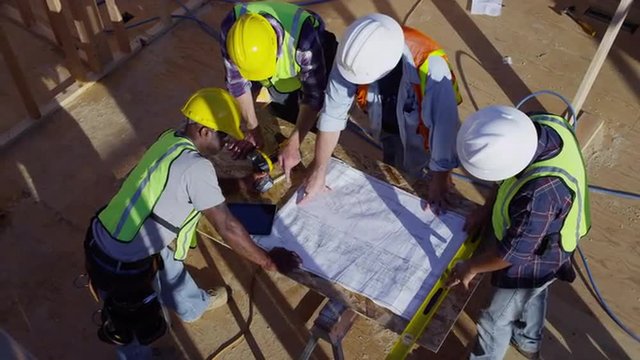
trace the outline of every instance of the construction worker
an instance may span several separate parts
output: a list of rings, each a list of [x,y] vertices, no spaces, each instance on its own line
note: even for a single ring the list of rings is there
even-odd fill
[[[223,286],[205,291],[199,288],[184,267],[183,262],[190,247],[195,245],[195,230],[199,219],[203,214],[226,242],[240,254],[267,270],[274,270],[275,266],[267,254],[253,243],[246,230],[230,212],[218,184],[214,167],[207,157],[216,154],[232,139],[242,139],[239,108],[233,97],[225,89],[205,88],[194,93],[181,110],[187,120],[180,130],[166,130],[145,153],[140,161],[127,177],[119,191],[111,200],[92,220],[84,243],[87,269],[91,284],[103,300],[102,325],[98,333],[101,340],[122,346],[118,349],[120,355],[137,359],[150,357],[150,348],[146,346],[164,334],[166,327],[158,295],[163,304],[173,309],[182,321],[193,322],[208,310],[223,306],[227,300],[227,291]],[[175,240],[173,251],[167,246]]]
[[[510,343],[528,359],[538,359],[546,310],[548,287],[556,279],[572,281],[575,277],[571,264],[571,257],[579,239],[587,233],[590,227],[589,203],[585,164],[572,128],[564,118],[555,115],[539,114],[528,116],[515,108],[504,106],[491,106],[472,114],[463,124],[457,137],[458,156],[463,167],[473,176],[483,180],[500,182],[496,192],[485,204],[469,216],[465,225],[468,232],[474,233],[483,225],[491,229],[488,250],[456,266],[448,280],[450,286],[462,283],[466,288],[476,274],[491,272],[495,291],[491,303],[478,319],[478,337],[470,359],[502,359]]]
[[[318,112],[322,106],[328,73],[332,63],[337,45],[334,35],[324,29],[324,23],[318,15],[295,5],[282,2],[253,2],[237,4],[223,21],[221,27],[222,51],[226,72],[226,84],[229,91],[239,102],[243,118],[246,122],[247,136],[245,142],[237,142],[230,148],[238,157],[253,146],[262,146],[263,141],[255,111],[253,98],[263,86],[267,88],[271,98],[270,108],[273,114],[285,120],[296,123],[296,129],[282,147],[279,156],[279,162],[283,169],[288,180],[291,168],[300,162],[299,145],[314,125]]]
[[[445,208],[449,183],[449,172],[458,165],[454,142],[459,123],[457,105],[461,100],[446,54],[434,40],[414,29],[400,26],[394,19],[382,14],[371,14],[357,20],[347,28],[337,51],[336,65],[332,70],[326,92],[325,103],[318,120],[318,135],[312,172],[307,181],[305,196],[309,200],[324,190],[328,162],[342,130],[346,127],[349,110],[355,98],[360,107],[368,113],[370,135],[382,143],[384,161],[403,170],[412,177],[421,177],[426,166],[433,176],[429,187],[428,200],[436,214]]]

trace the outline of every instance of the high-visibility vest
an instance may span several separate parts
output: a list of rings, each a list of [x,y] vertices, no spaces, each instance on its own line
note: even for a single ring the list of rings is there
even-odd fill
[[[119,191],[104,209],[99,212],[98,219],[111,236],[118,241],[126,243],[132,242],[147,219],[152,218],[157,219],[158,223],[176,234],[176,240],[175,259],[185,260],[189,247],[194,245],[196,225],[202,213],[193,209],[182,222],[179,227],[171,224],[153,213],[154,208],[161,196],[168,181],[170,168],[173,162],[182,154],[186,152],[197,152],[195,146],[189,139],[175,135],[175,130],[167,130],[159,138],[145,153],[140,161],[127,177]]]
[[[495,235],[498,240],[502,240],[507,230],[510,226],[509,207],[511,201],[517,192],[528,182],[541,177],[557,177],[571,190],[573,198],[572,204],[560,232],[562,250],[569,252],[575,251],[578,240],[587,233],[591,226],[588,186],[585,164],[579,146],[572,128],[565,119],[559,116],[543,114],[530,116],[532,120],[538,124],[550,128],[559,135],[563,143],[561,150],[557,155],[549,159],[534,162],[519,174],[503,181],[499,187],[492,213],[492,222]]]
[[[315,27],[319,26],[319,23],[315,16],[296,5],[282,2],[255,2],[241,4],[234,6],[234,11],[236,19],[246,13],[259,14],[268,14],[277,20],[281,25],[284,31],[284,36],[281,48],[281,53],[276,62],[276,73],[269,79],[265,79],[261,82],[263,86],[268,87],[273,86],[279,93],[290,93],[301,88],[301,84],[297,76],[301,69],[296,60],[296,54],[299,36],[303,24],[308,18],[312,18],[313,23]]]
[[[447,63],[452,75],[452,83],[456,96],[456,100],[458,105],[462,103],[462,98],[456,78],[447,56],[443,49],[435,40],[415,29],[407,26],[402,26],[406,45],[410,49],[414,63],[417,69],[420,81],[414,88],[417,98],[419,112],[421,120],[415,132],[423,136],[424,148],[428,150],[429,131],[422,121],[422,100],[425,92],[429,70],[429,56],[434,55],[442,57]],[[367,107],[367,99],[368,85],[359,85],[356,94],[356,101],[359,107],[366,111]]]

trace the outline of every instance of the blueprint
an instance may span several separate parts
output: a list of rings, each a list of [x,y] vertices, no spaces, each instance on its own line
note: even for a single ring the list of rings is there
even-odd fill
[[[464,218],[451,212],[436,217],[430,210],[423,210],[423,200],[406,192],[356,170],[336,159],[332,159],[328,172],[326,183],[332,190],[305,204],[299,206],[296,202],[301,194],[294,195],[277,213],[271,235],[253,237],[260,246],[267,249],[279,246],[297,252],[302,260],[304,269],[369,298],[378,304],[407,319],[411,318],[466,238],[463,230]]]

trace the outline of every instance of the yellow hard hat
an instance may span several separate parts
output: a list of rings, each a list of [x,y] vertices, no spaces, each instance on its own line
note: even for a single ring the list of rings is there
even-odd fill
[[[269,79],[275,74],[276,66],[278,45],[276,32],[268,21],[263,16],[256,14],[243,14],[232,26],[227,36],[226,45],[229,56],[238,68],[241,75],[246,79],[252,81],[259,81]]]
[[[181,111],[183,115],[193,121],[213,130],[223,132],[238,140],[242,140],[244,135],[240,128],[241,114],[239,107],[236,101],[228,91],[218,88],[202,88],[192,95],[183,107]]]

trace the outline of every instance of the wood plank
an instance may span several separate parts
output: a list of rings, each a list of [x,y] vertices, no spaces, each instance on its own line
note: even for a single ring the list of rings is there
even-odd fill
[[[104,24],[101,17],[95,0],[82,0],[81,2],[84,7],[84,12],[87,30],[91,41],[95,46],[99,60],[103,65],[113,61],[113,56],[107,40],[106,34],[104,32]]]
[[[34,22],[28,29],[29,32],[42,39],[56,45],[59,45],[56,36],[52,30],[47,26],[36,20]],[[12,22],[20,26],[24,26],[21,16],[19,11],[5,3],[0,4],[0,10],[3,16]]]
[[[625,19],[630,11],[633,0],[621,0],[617,9],[611,21],[589,66],[572,102],[573,108],[579,113],[601,69]]]
[[[161,4],[160,5],[160,14],[161,22],[166,26],[170,26],[173,20],[172,17],[171,6],[174,2],[171,0],[160,0]]]
[[[33,118],[40,118],[41,114],[27,81],[21,68],[18,60],[12,48],[8,37],[0,23],[0,51],[9,70],[24,105],[29,115]]]
[[[53,33],[55,41],[58,45],[62,47],[63,45],[62,38],[61,34],[58,33],[58,29],[57,28],[53,26],[53,24],[56,20],[53,18],[56,16],[52,15],[52,12],[48,10],[48,5],[47,0],[42,0],[42,3],[44,7],[44,12],[46,13],[52,33]]]
[[[88,89],[95,84],[102,78],[110,73],[123,63],[133,56],[145,46],[156,39],[176,25],[180,20],[173,23],[171,27],[165,27],[159,24],[146,31],[144,35],[137,37],[130,41],[131,51],[128,53],[118,54],[113,61],[105,66],[102,72],[87,74],[87,81],[77,81],[63,93],[59,94],[50,102],[45,105],[41,108],[42,117],[46,117],[61,108],[66,106]],[[30,118],[26,118],[7,131],[0,134],[0,149],[10,144],[29,130],[33,128],[41,122],[37,122]],[[198,10],[206,4],[206,0],[191,0],[185,4],[191,10]],[[184,15],[184,9],[178,9],[173,14],[180,15]],[[48,15],[53,12],[47,11]]]
[[[29,2],[28,0],[16,0],[16,4],[24,25],[27,27],[31,27],[35,22],[35,18]]]
[[[396,315],[363,296],[308,272],[300,270],[287,275],[293,280],[329,298],[339,301],[353,309],[357,313],[397,333],[401,333],[408,324],[408,320]],[[236,162],[232,162],[223,155],[214,159],[215,167],[227,201],[250,202],[266,202],[283,205],[289,198],[304,179],[304,172],[296,171],[292,174],[292,182],[290,186],[282,182],[276,183],[270,191],[263,195],[254,194],[233,183],[240,183],[238,179],[249,174],[251,169]],[[458,287],[451,291],[419,340],[418,344],[436,353],[452,329],[457,318],[473,294],[482,277],[478,276],[471,285],[470,292]],[[405,180],[405,176],[393,167],[367,157],[361,154],[348,151],[338,145],[333,155],[357,169],[413,194],[423,194],[427,191],[425,182],[410,183]],[[273,153],[278,146],[275,140],[277,134],[289,135],[293,129],[293,125],[273,118],[264,108],[256,108],[265,136],[265,153]],[[315,135],[309,134],[301,146],[303,166],[308,166],[313,159]],[[458,212],[467,213],[474,205],[460,196],[456,196],[454,203]],[[199,225],[199,230],[221,242],[220,237],[204,218]],[[282,174],[277,172],[271,175],[278,179]]]
[[[98,55],[96,44],[92,42],[92,37],[90,37],[87,27],[89,21],[82,3],[76,0],[66,0],[65,5],[69,8],[73,18],[73,23],[76,29],[80,43],[79,44],[80,49],[85,53],[87,62],[90,69],[95,72],[101,71],[102,67],[102,63]]]
[[[122,16],[115,0],[106,0],[106,5],[110,20],[112,25],[118,48],[122,53],[131,53],[131,48],[130,41],[123,22]]]
[[[604,121],[600,118],[590,113],[584,112],[578,117],[578,124],[576,128],[576,137],[581,148],[583,152],[590,144],[596,136],[603,127]]]
[[[85,81],[87,78],[87,73],[83,65],[75,45],[75,41],[67,24],[65,16],[65,9],[62,5],[60,0],[45,0],[47,5],[48,13],[50,17],[52,28],[56,34],[58,34],[62,43],[62,47],[64,52],[66,65],[72,75],[76,80]]]

